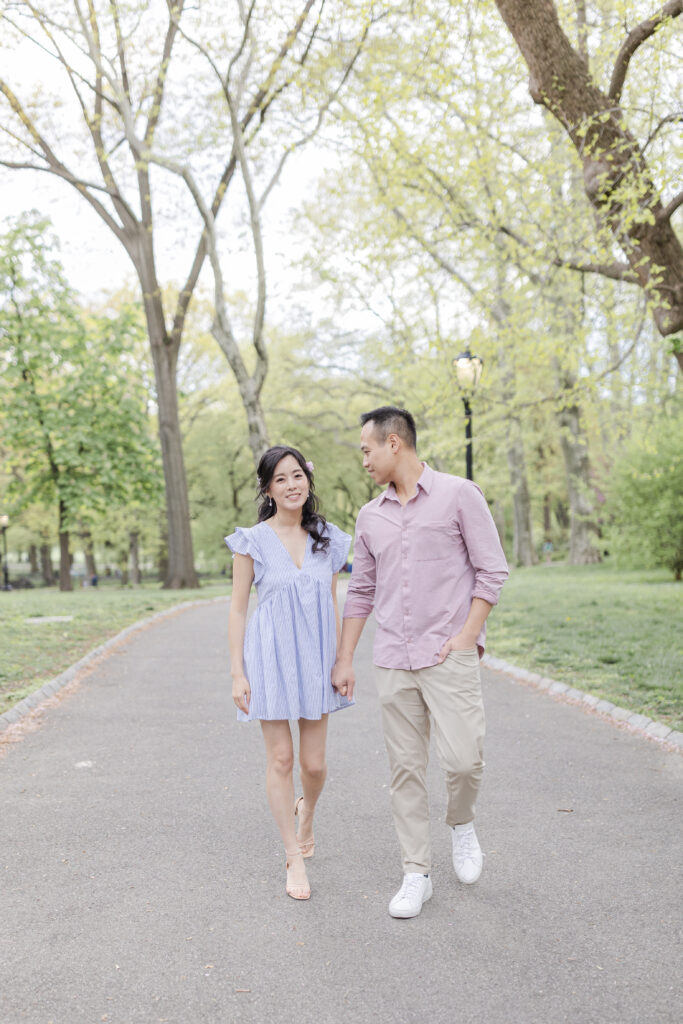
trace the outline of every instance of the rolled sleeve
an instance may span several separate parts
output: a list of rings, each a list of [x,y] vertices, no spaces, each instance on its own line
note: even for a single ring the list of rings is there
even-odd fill
[[[494,521],[483,493],[476,484],[471,483],[462,489],[458,510],[461,531],[475,575],[472,598],[480,598],[492,605],[497,604],[502,586],[510,573]]]
[[[351,578],[344,607],[343,618],[367,618],[371,613],[374,606],[376,583],[376,566],[375,559],[368,547],[363,532],[362,525],[358,522],[355,535]]]

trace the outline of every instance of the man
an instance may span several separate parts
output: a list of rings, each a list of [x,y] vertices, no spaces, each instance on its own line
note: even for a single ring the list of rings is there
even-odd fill
[[[345,605],[342,634],[331,682],[344,695],[352,697],[355,679],[351,660],[368,615],[374,609],[377,626],[373,659],[391,773],[392,811],[403,859],[404,881],[388,908],[392,917],[416,917],[432,894],[429,814],[426,781],[430,728],[433,723],[438,757],[445,776],[448,799],[446,821],[452,830],[453,865],[458,879],[467,884],[477,882],[484,859],[474,829],[475,802],[483,770],[484,715],[478,662],[484,648],[485,621],[509,572],[494,523],[483,494],[473,482],[434,471],[417,457],[415,421],[408,411],[388,405],[362,415],[361,447],[364,467],[384,492],[361,509],[356,524],[353,570]]]

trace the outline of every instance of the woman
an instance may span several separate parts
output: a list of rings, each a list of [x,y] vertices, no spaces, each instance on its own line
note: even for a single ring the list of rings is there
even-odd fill
[[[311,896],[304,860],[314,854],[313,816],[326,776],[325,749],[328,714],[352,703],[330,685],[340,627],[336,596],[337,573],[345,564],[351,538],[319,515],[312,474],[313,468],[297,449],[277,445],[263,454],[258,467],[259,498],[258,523],[250,529],[239,528],[225,541],[234,553],[233,586],[229,620],[229,639],[233,697],[241,722],[259,718],[266,747],[267,765],[266,785],[269,804],[283,840],[286,854],[287,895],[304,901]],[[289,720],[298,720],[300,772],[303,794],[295,803],[292,774],[294,755]],[[258,606],[247,627],[247,608],[252,581],[257,585]],[[298,833],[293,818],[298,814]]]

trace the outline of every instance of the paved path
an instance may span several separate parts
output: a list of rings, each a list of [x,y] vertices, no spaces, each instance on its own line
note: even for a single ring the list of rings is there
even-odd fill
[[[432,766],[435,862],[433,899],[414,921],[394,921],[386,906],[400,880],[400,865],[389,811],[386,764],[370,667],[370,632],[363,639],[358,660],[359,704],[330,720],[329,778],[316,826],[318,848],[309,870],[315,895],[307,905],[285,897],[283,856],[265,804],[260,728],[236,724],[228,689],[224,602],[187,609],[136,634],[45,715],[43,723],[0,757],[1,816],[0,1015],[1,1024],[161,1024],[271,1024],[452,1024],[665,1024],[681,1020],[679,959],[682,758],[495,673],[484,673],[489,725],[485,782],[479,805],[479,834],[488,858],[479,884],[461,887],[452,875],[439,768]]]

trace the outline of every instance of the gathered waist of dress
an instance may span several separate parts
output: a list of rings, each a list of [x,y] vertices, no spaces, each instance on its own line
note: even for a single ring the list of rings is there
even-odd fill
[[[271,600],[279,594],[292,589],[299,589],[301,585],[308,586],[315,585],[316,588],[331,597],[331,589],[329,584],[318,577],[299,570],[298,575],[283,582],[279,585],[267,584],[256,585],[256,589],[259,605],[262,605]]]

